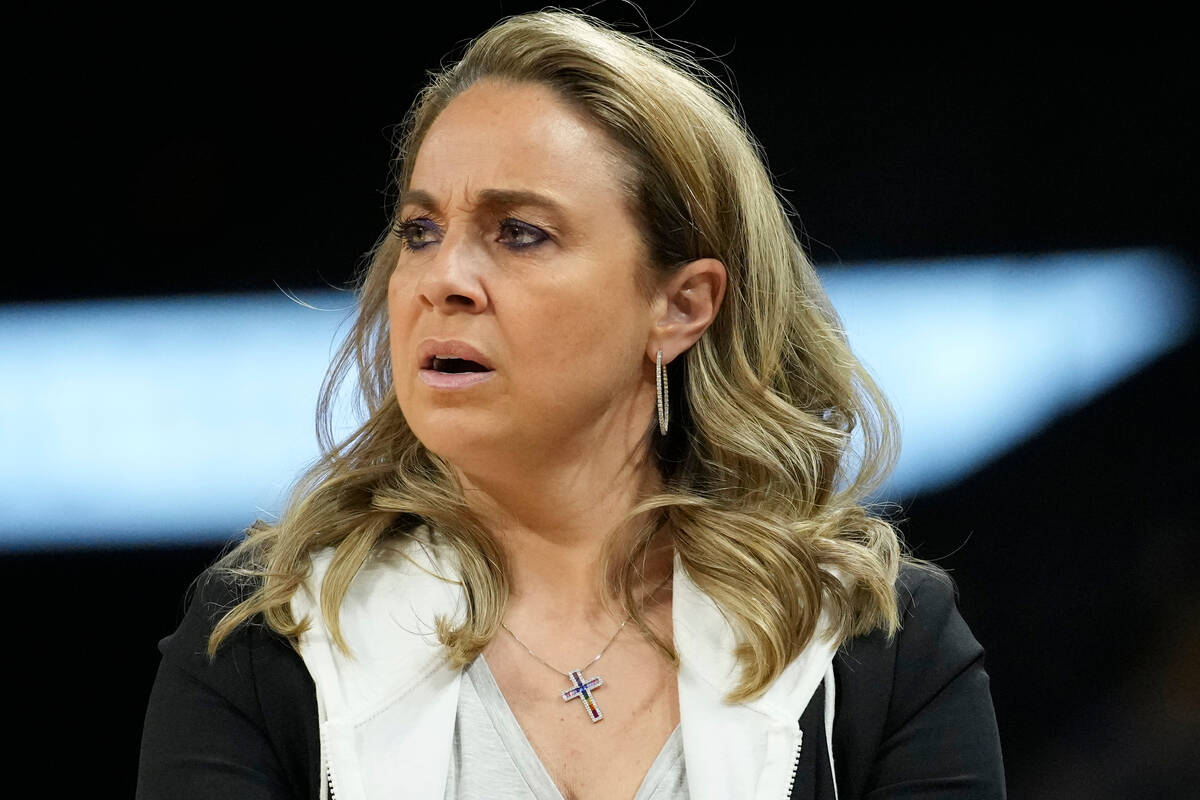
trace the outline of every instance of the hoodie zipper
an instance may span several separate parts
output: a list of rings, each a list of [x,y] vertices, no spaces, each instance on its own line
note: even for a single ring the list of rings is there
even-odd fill
[[[785,797],[788,800],[792,797],[793,789],[803,744],[803,731],[799,726],[798,722],[798,739]]]
[[[328,748],[325,727],[322,723],[320,727],[320,744],[322,760],[324,762],[327,793],[329,800],[336,800],[336,793],[333,775],[333,769],[332,764],[328,757]]]

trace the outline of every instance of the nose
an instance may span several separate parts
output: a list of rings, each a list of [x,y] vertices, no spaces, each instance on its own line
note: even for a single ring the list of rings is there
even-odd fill
[[[483,248],[468,236],[451,234],[436,246],[436,250],[426,262],[417,286],[417,295],[423,305],[448,313],[463,312],[479,313],[487,306],[487,299],[480,277],[487,256]]]

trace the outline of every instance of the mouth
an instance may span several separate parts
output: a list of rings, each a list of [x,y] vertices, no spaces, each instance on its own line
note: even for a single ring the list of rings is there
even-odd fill
[[[448,357],[444,358],[439,358],[435,356],[430,356],[421,364],[421,369],[446,374],[480,373],[493,371],[491,369],[475,361],[463,358]]]
[[[466,342],[455,340],[426,339],[418,347],[418,377],[426,385],[436,389],[461,389],[490,379],[496,374],[487,355]]]
[[[450,357],[441,358],[431,355],[422,362],[418,375],[419,379],[429,387],[440,390],[450,390],[463,389],[490,379],[495,375],[494,370],[470,359]]]

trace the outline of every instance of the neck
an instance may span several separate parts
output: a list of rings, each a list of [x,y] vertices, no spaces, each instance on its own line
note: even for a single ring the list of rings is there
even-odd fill
[[[623,620],[627,612],[605,587],[602,559],[606,545],[622,546],[647,520],[645,516],[627,520],[628,513],[642,498],[661,489],[661,477],[648,457],[608,461],[594,456],[577,464],[547,463],[535,470],[495,470],[485,474],[460,472],[460,480],[471,509],[494,536],[505,555],[510,576],[509,620],[530,614],[567,624],[594,623],[606,628],[610,619]],[[659,529],[645,560],[642,585],[635,587],[635,597],[652,592],[672,571],[674,558],[668,530]]]

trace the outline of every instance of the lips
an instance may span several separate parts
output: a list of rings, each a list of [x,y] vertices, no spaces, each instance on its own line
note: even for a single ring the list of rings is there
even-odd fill
[[[421,369],[418,374],[419,379],[428,386],[438,390],[461,390],[492,379],[496,375],[495,371],[453,373],[441,372],[429,369]]]

